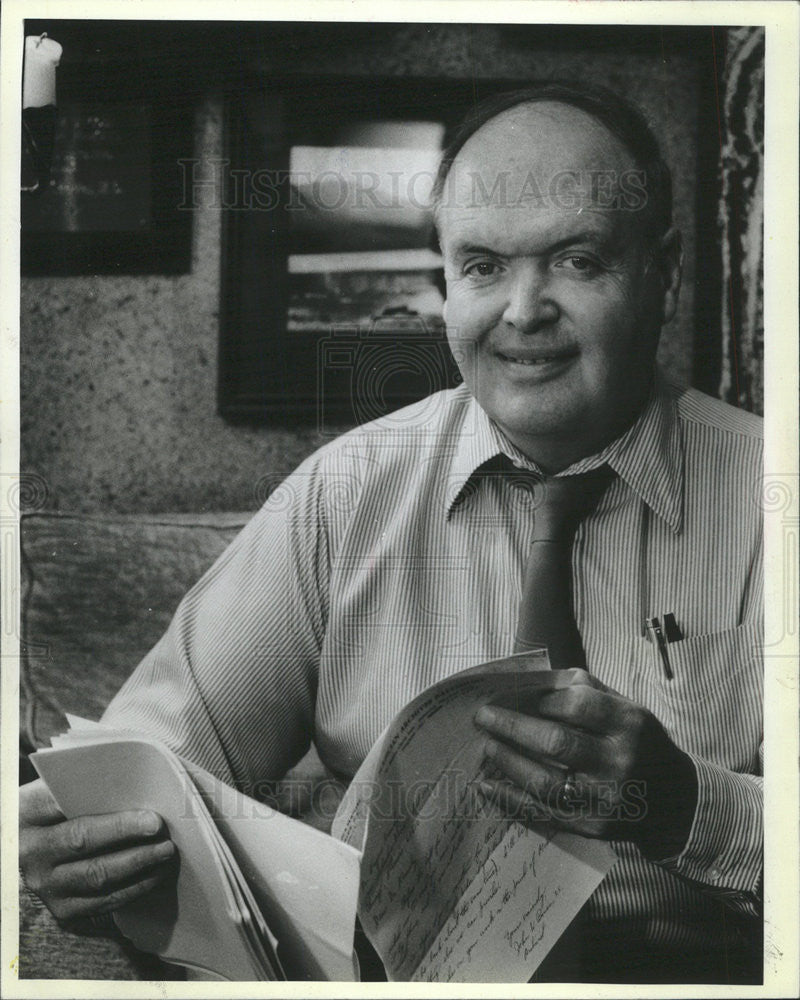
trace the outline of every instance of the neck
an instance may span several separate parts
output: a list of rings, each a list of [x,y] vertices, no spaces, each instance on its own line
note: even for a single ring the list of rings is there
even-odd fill
[[[588,420],[580,427],[550,435],[520,434],[502,428],[509,440],[547,475],[557,474],[580,460],[599,453],[633,426],[646,407],[652,386],[652,381],[643,396],[629,407],[615,415],[614,419],[602,424],[593,424]]]

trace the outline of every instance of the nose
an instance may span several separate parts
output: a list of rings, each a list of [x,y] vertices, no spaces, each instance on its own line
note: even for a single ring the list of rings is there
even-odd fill
[[[503,315],[504,321],[523,333],[535,333],[538,329],[548,326],[557,320],[560,313],[557,303],[550,294],[547,277],[535,263],[520,268],[508,284],[509,296]]]

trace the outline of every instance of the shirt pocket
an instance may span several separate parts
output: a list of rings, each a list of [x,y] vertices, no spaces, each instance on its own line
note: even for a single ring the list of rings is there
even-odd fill
[[[658,715],[674,742],[685,750],[728,769],[752,773],[757,767],[759,746],[763,737],[763,688],[762,635],[759,623],[748,623],[735,628],[686,638],[668,645],[667,652],[673,679],[667,679],[656,644],[647,643],[651,666],[659,679],[656,690],[650,690],[659,704]]]

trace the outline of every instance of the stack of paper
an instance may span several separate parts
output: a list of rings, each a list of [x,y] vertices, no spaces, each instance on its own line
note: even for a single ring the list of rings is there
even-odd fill
[[[353,944],[361,852],[239,793],[199,767],[183,761],[160,743],[71,718],[72,730],[30,758],[67,817],[149,808],[163,816],[180,858],[177,882],[115,912],[115,919],[122,932],[141,950],[152,952],[169,961],[232,981],[291,979],[345,980],[359,979]]]

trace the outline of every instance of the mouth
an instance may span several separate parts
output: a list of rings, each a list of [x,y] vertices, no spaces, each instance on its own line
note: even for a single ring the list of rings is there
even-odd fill
[[[550,366],[563,364],[572,360],[577,356],[577,351],[571,350],[567,351],[562,350],[551,354],[524,352],[506,352],[496,351],[496,356],[504,362],[520,367],[537,368],[545,368]]]

